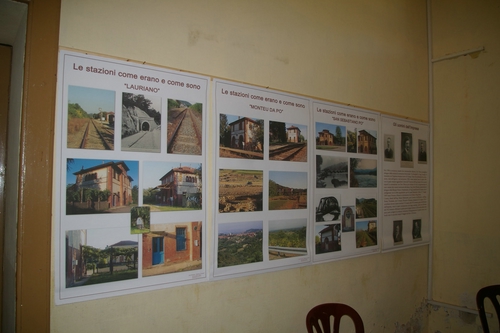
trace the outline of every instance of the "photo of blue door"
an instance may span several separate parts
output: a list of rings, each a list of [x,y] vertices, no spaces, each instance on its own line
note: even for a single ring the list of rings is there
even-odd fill
[[[176,228],[176,251],[182,251],[186,250],[186,228]]]
[[[164,246],[163,237],[153,237],[152,242],[153,249],[152,253],[152,264],[154,265],[163,264],[164,262]]]

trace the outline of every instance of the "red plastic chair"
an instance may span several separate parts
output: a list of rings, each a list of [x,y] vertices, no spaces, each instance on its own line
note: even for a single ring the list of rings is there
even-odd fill
[[[492,285],[481,288],[478,292],[476,296],[476,302],[478,309],[480,319],[483,330],[486,333],[490,332],[486,315],[484,304],[485,299],[489,298],[493,304],[496,312],[500,327],[500,305],[499,301],[497,297],[500,296],[500,285]]]
[[[362,319],[355,309],[345,304],[337,303],[324,303],[316,306],[309,311],[306,318],[306,324],[308,333],[314,333],[313,328],[315,329],[317,333],[339,333],[340,321],[344,315],[350,317],[354,323],[356,333],[364,333],[364,327]],[[333,332],[331,326],[330,319],[333,315]]]

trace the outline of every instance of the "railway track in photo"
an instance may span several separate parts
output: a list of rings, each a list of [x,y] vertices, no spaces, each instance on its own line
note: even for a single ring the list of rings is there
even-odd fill
[[[179,154],[201,155],[202,151],[201,145],[202,141],[202,137],[201,120],[195,116],[190,108],[184,108],[176,118],[176,124],[168,142],[167,151],[168,153]]]
[[[261,152],[257,152],[235,148],[219,147],[221,157],[232,157],[237,158],[258,159],[263,159],[263,153]]]
[[[106,128],[100,123],[94,119],[89,119],[84,132],[83,137],[78,148],[85,149],[113,150],[113,144],[114,132],[111,130]]]
[[[307,144],[305,143],[295,143],[293,144],[288,144],[274,148],[274,150],[271,146],[269,153],[269,158],[270,160],[293,161],[297,159],[297,157],[303,155],[304,152],[307,156],[306,150]]]

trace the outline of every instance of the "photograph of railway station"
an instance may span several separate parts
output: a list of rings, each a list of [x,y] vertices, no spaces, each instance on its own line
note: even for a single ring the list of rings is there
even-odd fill
[[[114,150],[115,99],[115,91],[69,85],[68,88],[68,96],[67,113],[68,117],[67,126],[67,148],[105,150]]]
[[[316,150],[324,150],[342,152],[346,152],[346,127],[333,124],[324,123],[316,122]]]
[[[269,124],[269,160],[288,161],[303,162],[307,162],[307,126],[293,123],[270,121]]]
[[[220,137],[219,146],[219,157],[232,158],[257,159],[261,160],[263,159],[264,135],[264,121],[260,119],[223,114],[220,114],[219,133]]]
[[[202,210],[202,163],[196,163],[164,162],[162,161],[145,161],[143,164],[143,175],[142,179],[143,189],[143,204],[149,206],[152,212],[169,211],[198,210]]]
[[[104,160],[82,159],[67,159],[66,190],[66,215],[83,214],[122,213],[129,213],[132,207],[137,206],[138,200],[138,161],[120,161]]]

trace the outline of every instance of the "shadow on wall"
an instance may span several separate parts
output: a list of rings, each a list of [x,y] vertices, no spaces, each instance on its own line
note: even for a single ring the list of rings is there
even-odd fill
[[[478,314],[472,313],[430,304],[427,305],[428,325],[429,327],[428,332],[437,333],[460,333],[483,332]],[[403,330],[397,330],[394,332],[406,332]],[[412,331],[413,332],[427,332],[427,330],[423,331]],[[411,326],[413,322],[413,317],[410,321]]]

